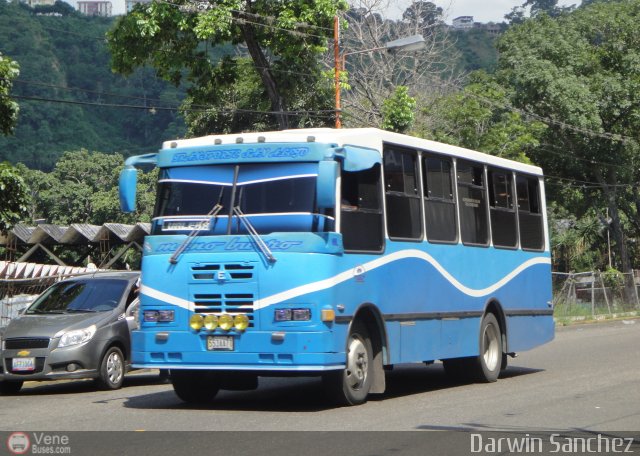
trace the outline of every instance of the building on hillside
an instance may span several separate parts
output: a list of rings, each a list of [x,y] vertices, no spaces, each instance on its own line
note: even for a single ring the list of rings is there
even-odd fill
[[[24,3],[31,7],[40,6],[52,6],[55,4],[55,0],[22,0],[23,2]]]
[[[108,17],[112,16],[112,1],[78,1],[78,11],[83,14],[89,16],[99,16]]]
[[[147,4],[151,3],[151,0],[125,0],[126,9],[126,13],[127,13],[131,12],[136,5],[141,4]]]
[[[456,30],[468,30],[474,28],[474,23],[473,16],[459,16],[461,17],[454,18],[452,22],[452,28]]]

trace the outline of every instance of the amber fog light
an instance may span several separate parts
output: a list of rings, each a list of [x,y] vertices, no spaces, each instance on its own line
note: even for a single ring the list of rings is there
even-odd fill
[[[222,330],[227,331],[231,330],[234,324],[232,315],[224,314],[218,318],[218,322],[219,326]]]
[[[249,325],[249,319],[246,315],[242,314],[241,314],[234,316],[234,325],[235,329],[239,331],[243,331],[247,329]]]
[[[189,326],[195,331],[200,331],[204,325],[204,319],[201,315],[195,314],[190,317],[189,324]]]

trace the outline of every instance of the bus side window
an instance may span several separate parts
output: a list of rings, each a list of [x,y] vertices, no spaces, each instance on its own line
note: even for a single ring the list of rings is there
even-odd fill
[[[460,221],[462,241],[464,244],[488,246],[488,238],[487,197],[486,199],[484,176],[484,168],[481,164],[460,160],[457,163],[457,180],[458,200],[460,215]]]
[[[417,240],[422,240],[422,222],[421,205],[418,185],[417,152],[407,149],[385,147],[384,156],[385,193],[387,214],[387,230],[390,238]]]
[[[425,203],[427,239],[431,242],[457,242],[457,221],[452,172],[453,168],[451,159],[432,156],[423,156],[423,174],[425,182],[425,190],[424,195]]]
[[[342,172],[341,183],[341,232],[343,236],[343,243],[345,251],[359,251],[380,252],[383,248],[383,220],[381,194],[381,170],[379,164],[370,169],[356,172]]]
[[[544,250],[543,217],[541,211],[539,181],[537,177],[530,177],[521,175],[517,175],[516,180],[516,186],[518,210],[518,215],[520,230],[520,243],[523,250]]]
[[[492,232],[492,239],[494,246],[499,247],[512,248],[516,248],[518,239],[513,187],[513,174],[509,171],[494,169],[489,169],[489,191],[490,209]]]

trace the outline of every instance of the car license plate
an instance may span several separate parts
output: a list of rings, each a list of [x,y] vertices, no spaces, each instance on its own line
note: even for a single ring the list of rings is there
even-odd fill
[[[225,350],[230,351],[234,350],[234,338],[231,336],[209,336],[207,339],[207,350],[211,351],[220,350]]]
[[[12,371],[35,371],[35,357],[30,357],[28,358],[13,358],[12,363]]]

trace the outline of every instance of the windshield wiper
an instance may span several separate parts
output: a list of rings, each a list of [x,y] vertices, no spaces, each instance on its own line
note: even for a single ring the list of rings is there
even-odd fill
[[[177,264],[179,257],[191,242],[198,232],[202,231],[203,228],[197,227],[189,233],[187,237],[170,258],[169,261],[172,264]],[[220,195],[219,200],[209,212],[206,216],[210,218],[216,216],[223,208],[221,202],[224,191],[223,189]]]
[[[239,220],[243,223],[246,229],[250,236],[258,247],[261,252],[269,262],[274,263],[277,261],[272,252],[250,222],[246,216],[237,205],[233,210],[233,211],[237,216]]]
[[[68,309],[67,308],[66,313],[93,313],[98,312],[98,311],[90,309]]]

